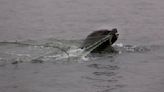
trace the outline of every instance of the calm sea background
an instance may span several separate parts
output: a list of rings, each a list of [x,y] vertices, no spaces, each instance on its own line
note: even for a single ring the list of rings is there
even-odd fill
[[[164,0],[0,0],[0,62],[0,92],[164,92],[164,18]],[[90,57],[85,60],[80,61],[71,57],[69,60],[60,58],[56,59],[51,55],[52,60],[46,59],[51,57],[49,56],[43,59],[46,63],[35,64],[27,62],[35,57],[39,57],[50,51],[54,50],[55,55],[61,55],[62,51],[51,48],[44,48],[46,44],[55,45],[63,49],[73,48],[77,48],[83,39],[90,33],[100,28],[117,28],[120,35],[118,40],[115,45],[120,53],[116,54],[112,54],[102,55],[94,57]],[[20,61],[21,58],[22,63],[16,65],[14,61]],[[22,46],[23,43],[33,44],[29,46]],[[19,43],[14,43],[15,40]],[[36,47],[41,45],[43,47]]]

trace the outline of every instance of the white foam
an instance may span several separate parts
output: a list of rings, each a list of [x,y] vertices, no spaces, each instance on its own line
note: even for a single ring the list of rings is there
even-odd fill
[[[125,46],[121,43],[116,43],[118,44],[114,44],[115,46],[119,47],[123,47]]]
[[[80,48],[76,49],[71,49],[66,52],[68,53],[63,53],[51,56],[47,56],[47,58],[55,58],[55,60],[59,60],[69,58],[76,57],[80,57],[78,58],[82,57],[82,59],[84,59],[83,55],[82,55],[84,50],[82,49],[78,49]]]
[[[82,55],[82,54],[84,50],[82,49],[70,49],[68,52],[69,56],[72,56],[70,57],[74,56],[78,56]]]
[[[88,61],[90,59],[88,57],[84,56],[82,56],[81,59],[85,61]]]

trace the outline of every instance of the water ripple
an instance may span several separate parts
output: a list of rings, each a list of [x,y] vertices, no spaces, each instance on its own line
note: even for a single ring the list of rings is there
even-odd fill
[[[97,54],[93,55],[88,55],[88,52],[85,53],[82,49],[79,48],[80,45],[82,41],[80,40],[62,40],[50,39],[46,39],[48,40],[34,41],[36,40],[23,41],[17,42],[19,41],[13,42],[0,42],[0,47],[1,53],[0,51],[0,56],[5,57],[3,58],[4,60],[2,61],[13,61],[15,58],[15,61],[20,60],[26,62],[33,62],[37,63],[44,62],[60,62],[64,61],[69,62],[85,61],[89,61],[91,57],[97,58],[98,60],[98,57],[103,57],[107,55],[112,57],[116,54],[106,53],[102,55]],[[113,47],[119,52],[118,56],[119,54],[132,53],[145,53],[154,50],[162,48],[163,50],[163,46],[157,46],[151,45],[147,46],[131,45],[126,45],[122,43],[117,43],[119,44],[114,44]],[[104,66],[93,64],[94,65],[89,65],[89,67],[93,67],[98,69],[101,68],[112,70],[119,68],[115,66]]]

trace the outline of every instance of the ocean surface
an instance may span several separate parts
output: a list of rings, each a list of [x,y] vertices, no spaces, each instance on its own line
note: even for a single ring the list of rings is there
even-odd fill
[[[164,18],[164,0],[0,0],[0,92],[164,92]],[[118,53],[111,53],[92,55],[79,48],[84,39],[92,32],[99,29],[105,29],[118,28],[119,37],[117,41],[113,46]]]

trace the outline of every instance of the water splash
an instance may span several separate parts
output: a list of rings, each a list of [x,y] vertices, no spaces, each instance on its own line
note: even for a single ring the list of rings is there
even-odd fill
[[[90,49],[87,51],[83,49],[80,49],[79,46],[80,45],[82,41],[74,40],[65,40],[47,39],[49,40],[34,41],[36,40],[31,41],[15,42],[0,42],[0,61],[1,63],[6,62],[4,63],[8,62],[11,63],[16,61],[27,62],[33,62],[37,63],[44,62],[64,62],[62,61],[70,62],[85,61],[89,61],[92,56],[93,55],[87,55],[90,53]],[[152,46],[128,45],[121,43],[118,43],[113,45],[113,47],[120,53],[118,54],[131,53],[144,53],[150,51],[154,48],[156,47],[157,49],[157,46]],[[95,47],[95,46],[96,45],[92,46]],[[97,57],[95,56],[94,56],[95,58]],[[108,54],[110,53],[105,53]],[[91,49],[93,49],[92,47]],[[98,56],[99,58],[99,55]]]
[[[75,49],[70,49],[65,53],[63,53],[55,55],[45,56],[48,58],[54,58],[56,60],[60,60],[68,58],[73,58],[77,57],[81,58],[79,57],[83,55],[81,54],[85,51],[83,49],[77,48]],[[80,57],[82,58],[84,57]]]
[[[120,43],[112,45],[119,51],[119,54],[126,53],[143,53],[149,51],[151,51],[151,47],[149,46],[143,46],[137,45],[139,46],[135,45],[124,45],[123,43]]]

